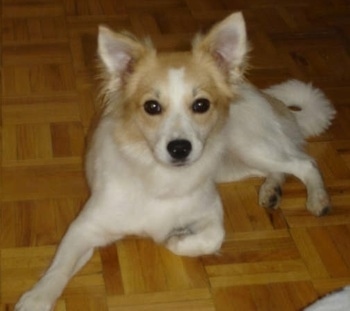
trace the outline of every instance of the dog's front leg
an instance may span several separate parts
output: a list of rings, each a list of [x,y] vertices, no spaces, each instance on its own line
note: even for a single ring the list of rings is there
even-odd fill
[[[92,256],[94,248],[105,243],[105,241],[96,239],[96,236],[100,236],[97,227],[92,226],[85,215],[81,215],[72,223],[58,248],[54,259],[50,267],[37,284],[31,290],[24,294],[16,305],[15,311],[48,311],[52,310],[56,300],[61,294],[63,290],[71,278]]]

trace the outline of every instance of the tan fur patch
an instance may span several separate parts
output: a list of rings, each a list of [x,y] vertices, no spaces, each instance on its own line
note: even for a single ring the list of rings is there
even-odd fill
[[[267,100],[275,112],[275,113],[288,119],[293,118],[293,116],[289,108],[280,100],[266,93],[262,92],[261,91],[262,96]]]

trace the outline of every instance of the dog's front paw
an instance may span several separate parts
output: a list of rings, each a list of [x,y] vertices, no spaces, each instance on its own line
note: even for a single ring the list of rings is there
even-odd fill
[[[315,191],[309,195],[307,202],[307,208],[310,212],[316,216],[322,216],[328,214],[331,210],[331,205],[329,197],[326,191],[322,189],[318,189],[320,190]]]
[[[24,294],[17,303],[15,307],[15,311],[48,311],[52,310],[53,306],[53,302],[48,298],[46,294],[40,291],[34,289]]]
[[[213,254],[219,251],[220,248],[223,241],[224,235],[223,231],[220,230],[214,235],[210,237],[199,234],[185,235],[178,235],[172,236],[167,240],[166,245],[167,248],[177,255],[184,256],[195,257],[197,256]]]
[[[171,236],[167,241],[166,243],[166,247],[175,254],[181,256],[188,256],[192,257],[201,255],[200,251],[198,249],[195,245],[189,245],[188,241],[187,240],[188,238],[184,235],[174,235],[176,236]]]

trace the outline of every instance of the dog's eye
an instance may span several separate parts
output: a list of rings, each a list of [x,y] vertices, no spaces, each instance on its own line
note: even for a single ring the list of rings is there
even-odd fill
[[[210,107],[210,101],[208,99],[204,98],[199,98],[194,101],[192,105],[192,111],[196,113],[204,113],[208,111]]]
[[[145,112],[151,115],[156,115],[161,113],[162,112],[162,108],[160,104],[155,100],[149,100],[144,103],[144,108]]]

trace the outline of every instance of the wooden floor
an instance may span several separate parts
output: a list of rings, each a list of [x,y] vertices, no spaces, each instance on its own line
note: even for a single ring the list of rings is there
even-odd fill
[[[98,251],[84,269],[72,280],[57,304],[56,311],[171,310],[194,311],[225,310],[299,310],[324,294],[350,283],[350,6],[347,0],[133,0],[2,0],[1,15],[1,152],[1,311],[12,310],[19,295],[35,282],[48,265],[65,230],[80,209],[88,194],[82,167],[85,137],[94,109],[94,66],[97,26],[102,23],[118,29],[129,29],[139,35],[149,34],[162,50],[189,48],[189,39],[198,29],[205,29],[234,10],[243,10],[254,49],[251,55],[252,68],[249,74],[250,80],[262,87],[293,77],[309,81],[322,88],[332,100],[338,111],[334,124],[328,132],[310,142],[308,150],[318,161],[333,201],[334,211],[328,216],[317,219],[304,210],[305,189],[296,179],[290,178],[285,186],[282,208],[271,215],[257,205],[257,193],[261,180],[252,180],[219,186],[226,212],[225,223],[227,234],[221,255],[192,259],[178,257],[148,240],[128,239]]]

